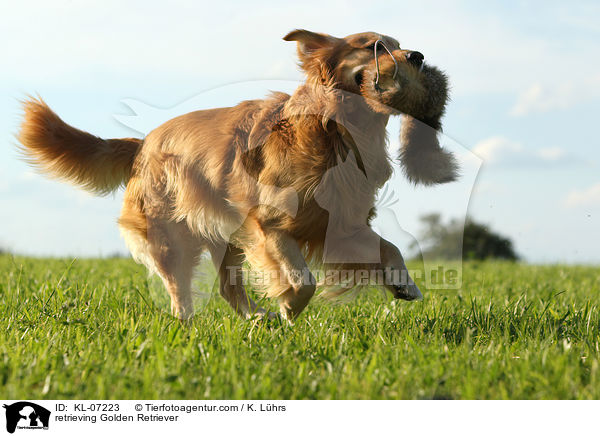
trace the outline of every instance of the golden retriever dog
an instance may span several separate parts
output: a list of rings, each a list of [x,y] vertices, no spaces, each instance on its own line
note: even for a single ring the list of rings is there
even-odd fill
[[[392,174],[392,161],[386,150],[386,125],[391,115],[402,115],[399,160],[408,181],[427,185],[449,182],[456,178],[457,166],[454,157],[440,147],[437,137],[448,96],[447,76],[425,62],[422,53],[401,48],[397,40],[373,32],[361,33],[342,38],[296,29],[282,39],[296,42],[300,65],[307,79],[293,94],[274,93],[264,100],[244,101],[233,107],[198,111],[174,118],[149,133],[145,138],[102,139],[67,125],[40,98],[24,101],[24,119],[18,139],[28,161],[47,174],[70,182],[102,195],[126,185],[119,227],[133,257],[161,278],[170,296],[173,315],[185,320],[193,314],[191,276],[202,252],[209,252],[218,271],[220,293],[238,314],[248,318],[277,316],[258,307],[245,291],[242,267],[245,262],[266,276],[258,290],[279,301],[281,317],[291,322],[304,310],[318,286],[312,266],[319,263],[328,272],[324,284],[338,291],[372,283],[375,276],[396,298],[411,300],[423,298],[408,272],[400,250],[370,229],[377,192]]]

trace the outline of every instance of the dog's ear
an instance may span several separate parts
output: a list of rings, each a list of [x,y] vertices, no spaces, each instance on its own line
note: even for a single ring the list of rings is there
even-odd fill
[[[326,59],[321,59],[329,49],[335,46],[340,39],[327,34],[317,33],[302,29],[295,29],[282,38],[286,41],[297,41],[297,46],[298,54],[302,67],[308,72],[319,63],[325,63]]]
[[[441,127],[439,120],[433,120],[428,124],[408,115],[402,115],[400,139],[401,144],[400,159],[404,173],[409,180],[416,184],[431,185],[445,183],[453,181],[458,177],[459,166],[453,154],[441,148],[437,136],[437,129]]]
[[[302,29],[297,29],[290,32],[282,38],[286,41],[296,41],[298,44],[298,54],[302,61],[306,57],[311,55],[317,50],[332,47],[338,40],[338,38],[322,33],[317,33]]]

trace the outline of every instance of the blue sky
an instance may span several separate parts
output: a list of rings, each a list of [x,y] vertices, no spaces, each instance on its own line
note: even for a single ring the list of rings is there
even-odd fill
[[[209,2],[175,1],[170,3],[101,1],[78,2],[60,1],[1,3],[2,37],[0,84],[0,245],[25,254],[94,256],[126,251],[116,225],[121,193],[102,199],[35,174],[15,156],[14,139],[20,116],[19,100],[29,93],[38,93],[65,121],[103,137],[119,137],[139,134],[114,117],[133,113],[122,101],[129,98],[163,110],[160,116],[206,104],[230,104],[234,98],[261,97],[270,85],[290,86],[303,78],[296,65],[295,46],[280,39],[292,28],[305,28],[341,36],[362,31],[375,31],[396,37],[403,47],[420,50],[428,61],[449,73],[453,96],[444,121],[446,142],[481,158],[480,172],[466,171],[466,179],[455,187],[414,190],[396,180],[393,188],[403,208],[400,226],[414,234],[420,214],[436,210],[449,217],[462,215],[468,206],[469,215],[512,237],[519,253],[530,262],[600,263],[600,140],[596,131],[600,113],[600,7],[597,2],[443,2],[330,2]],[[397,120],[390,125],[390,147],[397,146]],[[214,89],[211,99],[198,97]],[[259,81],[253,88],[238,84]]]

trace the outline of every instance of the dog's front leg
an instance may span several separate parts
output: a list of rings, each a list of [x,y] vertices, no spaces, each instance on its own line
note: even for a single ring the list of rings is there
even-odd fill
[[[384,271],[386,288],[390,290],[394,296],[394,298],[408,300],[421,300],[423,296],[419,289],[410,276],[403,258],[398,248],[390,242],[381,238],[380,246],[381,260],[381,265]]]
[[[275,319],[277,315],[262,308],[258,307],[256,303],[247,295],[242,274],[243,256],[242,250],[231,244],[214,245],[210,247],[210,251],[213,262],[219,274],[220,290],[221,295],[239,315],[248,319],[261,318]]]
[[[369,226],[365,224],[360,226],[344,228],[343,226],[333,227],[328,232],[324,252],[324,263],[338,269],[349,271],[354,271],[354,284],[368,284],[363,273],[367,270],[374,270],[378,272],[377,276],[383,276],[386,288],[390,290],[395,298],[410,300],[422,299],[422,294],[410,276],[403,258],[398,248],[388,241],[382,238]],[[370,273],[365,275],[370,277]]]
[[[316,280],[310,271],[298,244],[296,240],[286,233],[282,231],[275,230],[265,231],[265,245],[270,256],[279,264],[280,280],[289,286],[279,297],[281,315],[291,323],[304,309],[314,294],[316,289]]]

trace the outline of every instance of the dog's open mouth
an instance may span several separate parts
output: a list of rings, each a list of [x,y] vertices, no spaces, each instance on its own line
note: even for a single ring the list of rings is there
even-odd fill
[[[384,87],[382,83],[383,74],[380,68],[380,57],[378,53],[379,48],[383,48],[393,63],[393,73],[388,69],[387,74],[391,77],[391,81],[394,82],[397,88],[400,84],[401,80],[400,75],[401,73],[398,61],[382,40],[377,40],[374,45],[374,50],[375,74],[373,79],[373,87],[378,93],[382,92]],[[411,51],[406,54],[406,63],[415,69],[419,74],[423,72],[425,65],[423,54],[417,51]],[[360,69],[355,75],[355,81],[359,86],[362,84],[364,76],[364,69]]]
[[[424,57],[419,51],[405,52],[402,56],[395,53],[396,57],[387,56],[380,47],[378,59],[373,59],[369,65],[355,73],[355,80],[361,79],[360,93],[365,97],[367,104],[376,112],[394,115],[406,114],[420,119],[432,116],[433,111],[431,104],[437,102],[444,102],[447,94],[447,80],[443,73],[435,67],[424,61]]]

